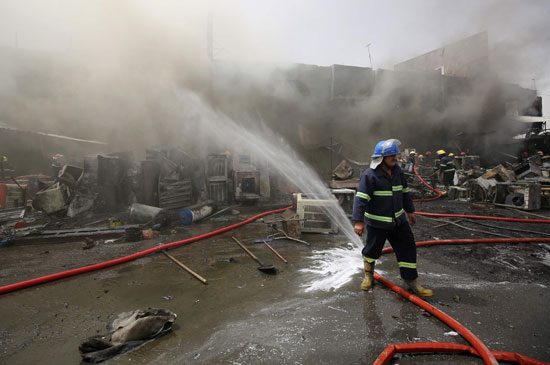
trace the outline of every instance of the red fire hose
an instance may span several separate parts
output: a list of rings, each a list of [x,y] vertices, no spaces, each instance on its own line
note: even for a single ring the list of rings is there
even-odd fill
[[[422,216],[445,217],[461,218],[482,219],[487,220],[510,221],[514,222],[537,223],[541,223],[550,224],[550,219],[546,220],[542,219],[530,219],[514,218],[500,217],[488,216],[470,215],[454,214],[436,213],[416,212],[414,213]]]
[[[416,166],[414,163],[413,167],[415,175],[419,178],[420,181],[430,189],[438,194],[435,197],[419,199],[414,199],[413,202],[422,202],[435,200],[441,197],[442,193],[425,182],[425,181],[420,175],[417,171]]]
[[[473,346],[473,349],[466,346],[443,343],[430,343],[408,344],[390,345],[380,354],[374,364],[388,364],[396,352],[406,353],[429,352],[467,352],[479,356],[484,360],[486,364],[497,364],[497,360],[516,362],[523,364],[543,364],[545,363],[516,353],[490,351],[483,343],[483,342],[461,324],[443,312],[421,299],[387,280],[375,272],[374,278],[395,292],[422,308],[442,321],[457,332]],[[416,246],[426,246],[440,244],[486,243],[523,243],[527,242],[550,243],[550,238],[510,238],[508,239],[461,239],[417,242]],[[393,251],[392,247],[387,247],[382,250],[382,254],[388,253]]]
[[[392,358],[397,353],[431,353],[435,352],[440,353],[446,353],[469,354],[476,356],[481,356],[474,348],[464,345],[452,343],[404,343],[402,344],[393,344],[388,346],[379,356],[374,363],[375,365],[388,364]],[[490,351],[496,360],[501,361],[512,362],[520,364],[543,365],[547,363],[517,353],[500,351]]]
[[[434,307],[423,300],[396,285],[392,283],[375,272],[374,274],[374,278],[392,290],[418,306],[422,308],[442,321],[457,332],[472,345],[482,358],[486,364],[498,364],[496,360],[489,350],[480,339],[458,322],[443,312]],[[377,364],[386,364],[388,361],[382,361]],[[384,352],[379,357],[383,356]]]
[[[293,207],[290,207],[264,212],[240,222],[220,229],[187,239],[158,246],[120,258],[96,264],[57,273],[41,277],[0,287],[0,295],[28,287],[45,283],[60,279],[85,273],[128,262],[145,256],[160,251],[194,242],[219,234],[244,225],[268,214],[278,213]]]
[[[453,239],[443,240],[421,241],[416,243],[416,247],[426,246],[448,244],[459,244],[482,243],[550,243],[550,238],[501,238],[497,239]],[[388,253],[393,251],[393,247],[386,247],[382,250],[382,254]]]

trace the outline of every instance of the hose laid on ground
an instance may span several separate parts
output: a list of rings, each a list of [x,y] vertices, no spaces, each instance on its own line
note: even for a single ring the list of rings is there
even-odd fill
[[[550,219],[546,220],[542,219],[530,219],[514,218],[500,217],[488,216],[470,215],[456,214],[434,213],[420,212],[416,211],[415,214],[424,216],[435,217],[449,217],[460,218],[481,219],[490,220],[509,221],[513,222],[536,223],[541,223],[550,224]]]
[[[17,179],[34,178],[51,178],[51,176],[40,174],[34,174],[32,175],[28,175],[18,176],[13,179]]]
[[[416,166],[414,163],[413,168],[415,174],[423,184],[427,186],[428,188],[437,193],[437,196],[429,198],[418,199],[414,199],[413,202],[422,202],[435,200],[441,197],[442,193],[425,182],[425,181],[420,175],[417,171]]]
[[[441,240],[421,241],[416,243],[416,247],[448,244],[460,244],[483,243],[550,243],[550,238],[510,238],[490,239],[486,238],[484,239],[453,239]],[[393,251],[392,247],[386,247],[382,250],[382,254],[388,253]]]
[[[480,355],[486,364],[498,364],[496,360],[489,350],[481,340],[457,321],[418,297],[412,294],[398,286],[392,283],[375,272],[374,275],[375,279],[395,292],[413,303],[422,308],[442,321],[458,333],[473,346]],[[374,364],[383,364],[388,363],[383,361],[379,362],[378,361],[384,352],[383,352]]]
[[[540,232],[541,231],[536,231],[506,227],[499,226],[481,223],[481,222],[475,220],[463,219],[461,220],[464,221],[491,228],[503,230],[507,230],[517,232],[535,234],[535,235],[550,236],[550,233]]]
[[[382,352],[374,363],[375,364],[388,364],[396,353],[431,353],[435,352],[440,353],[447,353],[468,354],[476,356],[481,356],[474,348],[464,345],[452,343],[404,343],[402,344],[394,344],[390,345]],[[490,351],[496,360],[500,361],[513,362],[521,364],[543,365],[548,363],[513,352],[497,351]]]
[[[217,230],[183,240],[170,243],[158,246],[120,258],[70,270],[28,280],[0,287],[0,295],[32,286],[41,284],[64,278],[81,274],[128,262],[143,257],[152,253],[160,252],[160,251],[194,242],[219,234],[244,225],[266,215],[281,212],[293,207],[291,206],[285,208],[264,212],[240,222]]]
[[[398,286],[392,283],[375,272],[374,278],[393,291],[407,299],[416,305],[422,308],[442,321],[458,333],[473,346],[472,352],[468,346],[460,349],[459,345],[443,343],[430,343],[410,344],[390,345],[380,354],[374,364],[388,364],[391,359],[396,352],[409,352],[413,353],[418,352],[463,352],[467,351],[472,354],[479,356],[484,360],[486,364],[498,364],[497,360],[517,362],[521,364],[543,364],[545,363],[516,353],[490,351],[481,340],[457,321],[428,303]],[[417,247],[444,244],[485,243],[525,243],[529,242],[546,243],[550,243],[550,238],[508,238],[504,239],[462,239],[423,241],[416,243]],[[393,251],[393,247],[387,247],[382,250],[382,254],[388,253]],[[452,351],[449,351],[449,345],[452,345]]]

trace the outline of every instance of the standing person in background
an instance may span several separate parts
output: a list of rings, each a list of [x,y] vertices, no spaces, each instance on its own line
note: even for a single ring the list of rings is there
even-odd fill
[[[5,178],[5,166],[4,166],[7,162],[8,161],[8,157],[3,155],[0,155],[0,179],[4,180]]]
[[[63,155],[59,154],[55,154],[52,158],[51,169],[53,178],[57,178],[59,173],[59,172],[65,163],[65,159]]]
[[[433,165],[433,159],[430,151],[426,151],[425,154],[425,164],[428,166],[432,167]]]
[[[415,159],[416,151],[413,149],[411,149],[407,158],[407,172],[411,173],[414,171],[413,168],[416,162]]]
[[[416,221],[414,213],[414,207],[403,171],[397,165],[397,157],[400,152],[398,146],[400,142],[394,138],[389,140],[381,141],[376,145],[370,166],[362,175],[354,203],[353,217],[355,233],[362,237],[365,230],[365,220],[367,233],[366,244],[362,251],[365,273],[365,277],[361,285],[361,289],[367,291],[372,287],[375,262],[380,256],[384,245],[387,239],[393,248],[397,258],[401,276],[408,290],[420,296],[433,296],[433,291],[422,287],[417,281],[416,245],[410,225],[414,225]]]
[[[11,164],[7,156],[5,155],[0,155],[0,179],[4,180],[14,176],[15,171],[15,167]]]
[[[454,180],[455,168],[453,160],[448,156],[446,156],[446,152],[443,150],[439,150],[437,153],[440,158],[439,174],[442,175],[443,180],[443,184],[447,193],[450,185],[454,185]],[[453,156],[452,152],[448,155]]]

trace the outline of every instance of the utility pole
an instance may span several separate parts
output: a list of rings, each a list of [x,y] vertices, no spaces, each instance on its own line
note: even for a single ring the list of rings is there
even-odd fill
[[[212,102],[213,96],[213,75],[214,69],[213,61],[214,57],[213,50],[213,18],[212,9],[210,9],[208,13],[207,20],[207,40],[206,38],[207,46],[208,70],[208,96]]]
[[[371,58],[370,47],[371,43],[370,43],[366,45],[366,47],[368,51],[369,58],[371,69],[373,69],[372,59]]]
[[[330,155],[330,180],[332,181],[333,179],[332,174],[333,170],[332,163],[332,155],[333,143],[333,139],[331,135],[330,140]]]
[[[213,19],[212,10],[210,9],[208,13],[207,22],[207,56],[209,61],[213,61]]]

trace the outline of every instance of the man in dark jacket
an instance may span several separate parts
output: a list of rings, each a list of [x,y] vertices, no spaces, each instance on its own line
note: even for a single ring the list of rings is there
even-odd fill
[[[362,237],[365,229],[365,220],[367,233],[366,244],[362,251],[365,271],[365,277],[360,289],[367,291],[372,287],[375,262],[380,256],[384,245],[387,239],[395,251],[401,275],[406,284],[408,290],[421,296],[433,296],[433,291],[422,287],[417,281],[416,247],[414,237],[408,221],[414,226],[416,219],[414,213],[414,207],[403,171],[396,165],[400,142],[395,139],[381,141],[376,145],[370,167],[363,173],[355,199],[352,219],[354,223],[354,231]]]
[[[445,191],[448,191],[450,185],[454,185],[455,166],[452,158],[453,154],[449,154],[449,156],[444,155],[447,153],[443,150],[439,150],[437,153],[440,158],[439,172],[443,177],[443,184],[445,187]]]

